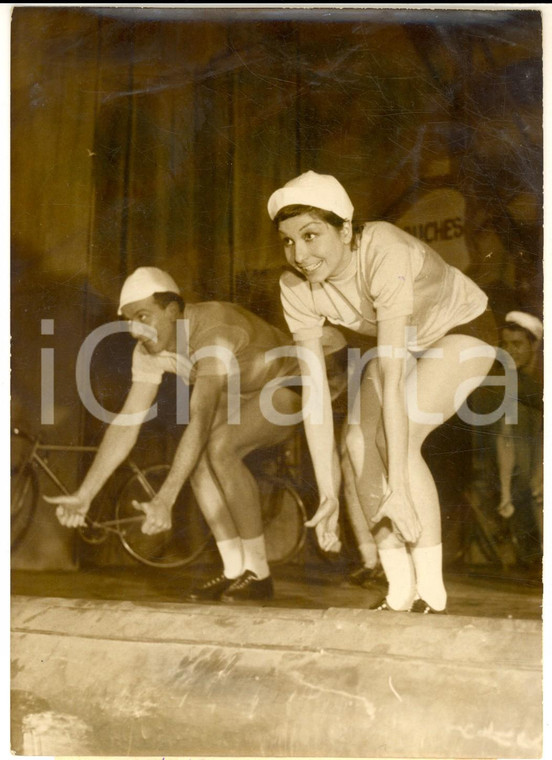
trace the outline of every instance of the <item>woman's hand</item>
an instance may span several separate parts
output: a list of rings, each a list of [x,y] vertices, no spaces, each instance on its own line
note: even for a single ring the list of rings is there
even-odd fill
[[[391,521],[395,535],[402,541],[408,543],[415,543],[421,535],[422,527],[409,493],[405,488],[400,490],[387,490],[372,521],[376,524],[386,517]]]
[[[170,529],[172,524],[172,507],[157,495],[150,502],[143,502],[133,501],[132,505],[135,509],[143,511],[146,515],[144,522],[141,529],[144,534],[153,535]]]
[[[73,528],[85,525],[85,517],[90,506],[90,500],[77,493],[52,497],[43,496],[44,500],[49,503],[56,505],[56,516],[61,524],[66,527]]]
[[[310,520],[304,524],[308,527],[314,527],[318,543],[322,550],[328,552],[339,552],[341,549],[341,542],[338,535],[339,500],[327,497],[322,499],[316,512]]]

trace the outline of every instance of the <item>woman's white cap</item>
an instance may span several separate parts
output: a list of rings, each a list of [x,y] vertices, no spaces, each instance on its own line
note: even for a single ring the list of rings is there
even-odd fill
[[[542,340],[543,332],[543,325],[540,319],[533,315],[524,312],[516,311],[511,311],[506,315],[505,320],[506,323],[512,323],[518,325],[531,333],[538,341]]]
[[[121,316],[123,307],[131,303],[147,298],[155,293],[162,292],[168,292],[180,294],[180,289],[174,280],[167,272],[155,267],[138,267],[125,281],[121,291],[118,312]]]
[[[344,220],[352,220],[354,209],[353,205],[346,191],[337,179],[330,175],[322,175],[310,170],[287,182],[282,188],[275,191],[270,197],[267,206],[269,215],[272,221],[280,210],[286,206],[296,204],[310,206],[332,212]]]

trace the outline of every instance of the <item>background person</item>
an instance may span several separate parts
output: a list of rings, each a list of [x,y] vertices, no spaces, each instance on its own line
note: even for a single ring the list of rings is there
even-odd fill
[[[260,406],[260,392],[267,382],[297,375],[297,364],[294,358],[279,358],[266,363],[264,353],[289,343],[284,333],[237,305],[224,302],[183,303],[178,286],[169,274],[154,267],[140,267],[126,279],[121,292],[118,314],[129,320],[131,333],[137,342],[133,353],[131,386],[121,411],[108,427],[94,460],[79,489],[73,495],[50,497],[46,500],[57,505],[56,513],[60,522],[67,527],[82,525],[91,503],[112,473],[129,455],[137,440],[140,428],[155,400],[164,372],[177,373],[193,386],[189,404],[189,421],[178,444],[170,470],[158,493],[151,501],[137,506],[147,514],[142,529],[147,535],[170,529],[172,508],[180,490],[188,478],[203,514],[213,533],[223,564],[223,571],[194,589],[187,598],[191,601],[219,599],[233,601],[270,599],[273,595],[273,584],[266,556],[257,484],[242,459],[253,450],[281,442],[291,434],[295,426],[279,424]],[[295,415],[300,407],[301,397],[289,388],[279,386],[272,396],[273,407],[280,415]],[[228,416],[231,373],[238,372],[240,424],[231,424]],[[177,338],[179,324],[187,327],[186,341]],[[238,366],[230,370],[225,362],[229,355],[234,358]]]
[[[334,177],[307,171],[274,192],[268,200],[268,214],[276,225],[290,269],[280,279],[281,297],[286,321],[297,345],[309,351],[323,369],[322,327],[326,321],[376,338],[380,355],[368,364],[359,387],[360,421],[349,418],[344,430],[345,445],[353,467],[358,497],[375,532],[379,555],[389,585],[388,595],[375,608],[383,610],[409,610],[427,613],[446,611],[447,594],[443,583],[440,508],[434,480],[420,452],[423,442],[430,431],[453,414],[489,371],[494,355],[494,320],[487,306],[487,297],[469,278],[443,261],[438,254],[422,242],[385,221],[353,226],[353,206],[344,188]],[[323,422],[318,425],[306,414],[304,424],[321,503],[309,525],[314,526],[321,548],[335,541],[341,473],[333,426],[330,392],[324,371],[317,372],[305,360],[300,361],[303,374],[319,385]],[[466,350],[473,355],[464,360]]]
[[[507,313],[501,332],[501,347],[512,356],[517,370],[517,422],[510,425],[503,416],[496,424],[496,457],[500,489],[498,512],[502,517],[511,521],[512,534],[515,540],[519,564],[529,564],[541,561],[543,534],[543,385],[539,370],[539,354],[543,333],[543,326],[539,317],[518,310]]]

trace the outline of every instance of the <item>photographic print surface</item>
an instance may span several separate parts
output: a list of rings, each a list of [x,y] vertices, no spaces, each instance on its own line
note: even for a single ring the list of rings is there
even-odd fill
[[[393,7],[13,6],[10,33],[10,210],[12,699],[10,750],[17,755],[207,757],[542,757],[543,370],[543,12],[536,7],[415,9]],[[394,478],[395,442],[419,451],[400,505],[379,513]],[[320,405],[311,364],[312,398],[301,394],[297,345],[322,361]],[[331,433],[314,432],[300,418],[301,397],[313,417],[331,400]],[[267,204],[279,188],[300,210],[273,220]],[[409,382],[389,370],[381,336],[403,355]],[[485,356],[467,380],[460,351],[483,345],[493,350]],[[408,412],[393,418],[390,386],[409,389]],[[396,345],[386,324],[402,318],[417,334]],[[395,573],[413,572],[405,598],[394,591]],[[299,260],[323,228],[333,242]],[[438,545],[439,581],[423,564]],[[230,541],[242,541],[240,572],[235,567]],[[331,438],[339,459],[316,453]],[[410,571],[390,556],[406,547]],[[376,254],[351,270],[363,246]],[[176,289],[183,302],[151,300]],[[215,592],[196,589],[222,575]],[[245,588],[232,598],[228,576]],[[426,501],[438,505],[426,526]]]

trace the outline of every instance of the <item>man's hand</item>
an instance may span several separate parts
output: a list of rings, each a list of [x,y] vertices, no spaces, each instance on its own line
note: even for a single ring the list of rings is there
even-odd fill
[[[388,490],[384,496],[376,513],[372,519],[374,525],[386,517],[392,522],[394,532],[398,539],[407,543],[415,543],[420,536],[422,529],[420,521],[410,497],[406,490],[394,491]]]
[[[310,520],[305,523],[306,527],[314,527],[318,543],[322,550],[328,552],[338,552],[342,549],[338,534],[339,500],[331,498],[323,498],[316,512]]]
[[[142,525],[142,533],[149,535],[153,535],[170,529],[172,524],[172,507],[167,505],[159,496],[155,496],[150,502],[143,502],[133,501],[132,504],[135,509],[143,511],[147,516]]]
[[[73,528],[85,525],[85,518],[91,502],[77,493],[68,495],[62,495],[53,497],[43,496],[44,500],[49,503],[56,505],[56,516],[61,524],[66,527]]]
[[[506,498],[501,501],[497,509],[498,512],[503,518],[508,519],[514,514],[515,508],[510,499],[511,498]]]

